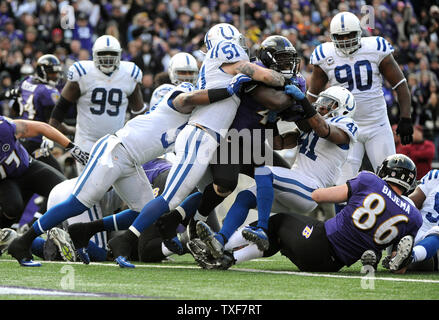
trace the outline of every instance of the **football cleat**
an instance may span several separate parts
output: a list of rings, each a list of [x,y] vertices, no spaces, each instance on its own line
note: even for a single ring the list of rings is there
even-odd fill
[[[378,262],[377,259],[376,253],[372,250],[367,250],[362,254],[361,258],[361,262],[363,266],[371,266],[375,268],[376,270],[377,262]]]
[[[389,263],[389,267],[391,271],[396,271],[401,269],[409,265],[412,261],[412,250],[414,242],[414,240],[413,236],[409,235],[407,235],[402,238],[399,242],[397,248],[396,255],[391,259]]]
[[[135,265],[131,264],[127,259],[127,257],[122,256],[118,256],[115,260],[118,265],[122,268],[135,268]]]
[[[72,241],[69,234],[64,230],[57,227],[50,229],[48,233],[48,237],[47,241],[53,241],[58,249],[59,252],[63,260],[70,262],[76,262],[76,258],[75,249]]]
[[[170,239],[164,239],[163,242],[166,247],[172,252],[178,255],[183,255],[184,253],[184,249],[182,244],[177,235],[174,238]]]
[[[266,251],[269,247],[269,241],[267,235],[263,229],[259,227],[247,226],[242,230],[242,236],[247,240],[256,244],[259,250],[264,251]]]
[[[17,238],[12,241],[9,245],[8,249],[8,253],[19,262],[20,265],[26,267],[38,267],[42,265],[38,262],[34,262],[33,259],[30,247],[22,243],[22,239],[17,237]]]
[[[78,248],[80,249],[76,249],[75,251],[80,261],[81,261],[85,264],[89,264],[90,262],[90,257],[89,257],[87,248]]]
[[[211,229],[206,223],[202,221],[198,221],[196,225],[196,231],[201,241],[203,241],[207,246],[210,252],[215,259],[216,259],[220,258],[223,254],[224,250],[224,246],[222,245],[220,241],[215,238],[215,233]]]
[[[10,244],[14,239],[18,237],[18,235],[16,231],[12,229],[8,228],[2,228],[4,229],[0,229],[0,256],[7,250]]]
[[[389,255],[385,257],[384,257],[382,261],[382,264],[383,268],[387,269],[388,271],[390,268],[389,264],[391,259],[392,259],[390,255]]]

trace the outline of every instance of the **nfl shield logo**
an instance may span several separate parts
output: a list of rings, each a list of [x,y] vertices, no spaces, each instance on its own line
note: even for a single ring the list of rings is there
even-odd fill
[[[310,237],[313,230],[313,226],[309,227],[310,226],[306,226],[302,232],[302,234],[307,240]]]

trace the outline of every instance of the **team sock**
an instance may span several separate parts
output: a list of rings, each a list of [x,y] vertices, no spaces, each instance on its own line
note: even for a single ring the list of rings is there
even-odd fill
[[[249,210],[256,207],[256,197],[250,190],[244,190],[239,192],[234,202],[228,212],[223,222],[223,226],[219,232],[226,238],[226,240],[230,238],[233,233],[243,224],[246,219],[248,215]]]
[[[89,243],[87,247],[87,251],[89,255],[91,261],[106,261],[107,259],[107,250],[96,245],[97,244],[89,240]]]
[[[43,259],[44,259],[44,245],[46,240],[40,237],[38,237],[34,239],[32,243],[31,250],[32,254],[33,254]]]
[[[33,224],[30,230],[34,230],[35,236],[32,234],[28,234],[35,237],[30,240],[34,239],[39,235],[52,228],[71,217],[78,215],[87,210],[88,208],[77,199],[74,195],[70,195],[68,199],[62,202],[48,210],[44,215]]]
[[[206,217],[210,214],[210,212],[214,210],[225,198],[217,194],[215,191],[212,182],[212,184],[208,185],[204,190],[200,204],[198,208],[198,213],[203,216]]]
[[[182,219],[189,219],[194,215],[202,200],[202,198],[203,194],[199,192],[195,192],[187,197],[186,198],[176,209],[180,214],[182,217]]]
[[[257,196],[258,218],[258,222],[257,226],[266,230],[268,229],[268,222],[272,206],[274,200],[273,177],[272,172],[267,168],[263,167],[255,169],[255,178],[257,189]]]
[[[417,262],[427,260],[434,256],[438,251],[439,249],[439,235],[438,235],[433,234],[428,236],[422,240],[413,248],[412,252],[413,262]]]
[[[144,207],[129,229],[138,237],[140,236],[141,232],[154,223],[160,216],[169,211],[169,206],[165,199],[161,195],[148,203]]]
[[[96,232],[105,231],[113,231],[126,230],[135,220],[138,216],[139,212],[131,210],[132,209],[128,209],[113,215],[105,217],[102,219],[103,223],[103,230],[100,230]]]

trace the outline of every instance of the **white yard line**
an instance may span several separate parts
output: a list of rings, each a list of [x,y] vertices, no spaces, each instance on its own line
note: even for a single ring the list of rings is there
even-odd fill
[[[351,275],[336,274],[320,273],[298,272],[292,271],[278,271],[270,270],[250,269],[234,267],[228,270],[231,271],[248,272],[257,273],[280,274],[297,276],[306,277],[318,277],[329,278],[352,279],[363,279],[369,276],[367,275],[357,275],[359,276]],[[399,282],[407,282],[424,283],[439,284],[439,280],[425,279],[418,279],[408,278],[404,276],[404,278],[388,277],[376,277],[376,276],[372,279],[377,280]],[[135,264],[136,268],[159,268],[182,269],[201,269],[197,266],[192,266],[172,265],[165,262],[161,265],[139,264]],[[96,266],[119,267],[116,263],[104,263],[92,262],[89,266]],[[42,261],[43,267],[45,263],[46,264],[66,264],[77,265],[78,263],[55,261]],[[15,260],[9,259],[0,260],[0,262],[15,262]]]

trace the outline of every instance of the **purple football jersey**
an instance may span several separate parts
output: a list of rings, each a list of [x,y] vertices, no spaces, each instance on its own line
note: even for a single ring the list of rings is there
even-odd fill
[[[171,168],[172,167],[172,163],[171,163],[165,159],[159,158],[150,161],[142,165],[143,168],[147,176],[150,183],[152,184],[155,178],[162,172]]]
[[[17,177],[23,174],[29,166],[29,154],[15,137],[16,125],[2,116],[0,116],[0,180],[10,177]]]
[[[415,236],[422,223],[422,218],[420,212],[407,197],[402,197],[396,194],[387,183],[371,172],[362,171],[355,178],[348,181],[349,195],[346,207],[334,217],[325,222],[326,234],[340,260],[348,267],[360,259],[363,252],[370,249],[376,252],[380,252],[391,244],[398,243],[401,238],[407,235]]]
[[[270,122],[273,123],[276,121],[277,115],[276,111],[271,111],[257,103],[250,94],[241,94],[241,101],[239,106],[235,117],[230,129],[235,129],[239,131],[243,129],[248,129],[252,130],[257,129],[266,129]],[[305,94],[306,88],[306,81],[300,73],[297,76],[293,78],[286,81],[286,85],[287,84],[295,83]],[[260,66],[265,67],[260,61],[254,63]]]
[[[38,82],[34,77],[30,76],[21,82],[20,89],[21,94],[20,97],[19,102],[23,107],[23,112],[20,118],[45,122],[47,123],[49,119],[48,119],[56,103],[60,96],[58,89],[45,84]],[[27,139],[38,142],[42,142],[42,136],[32,137]]]

